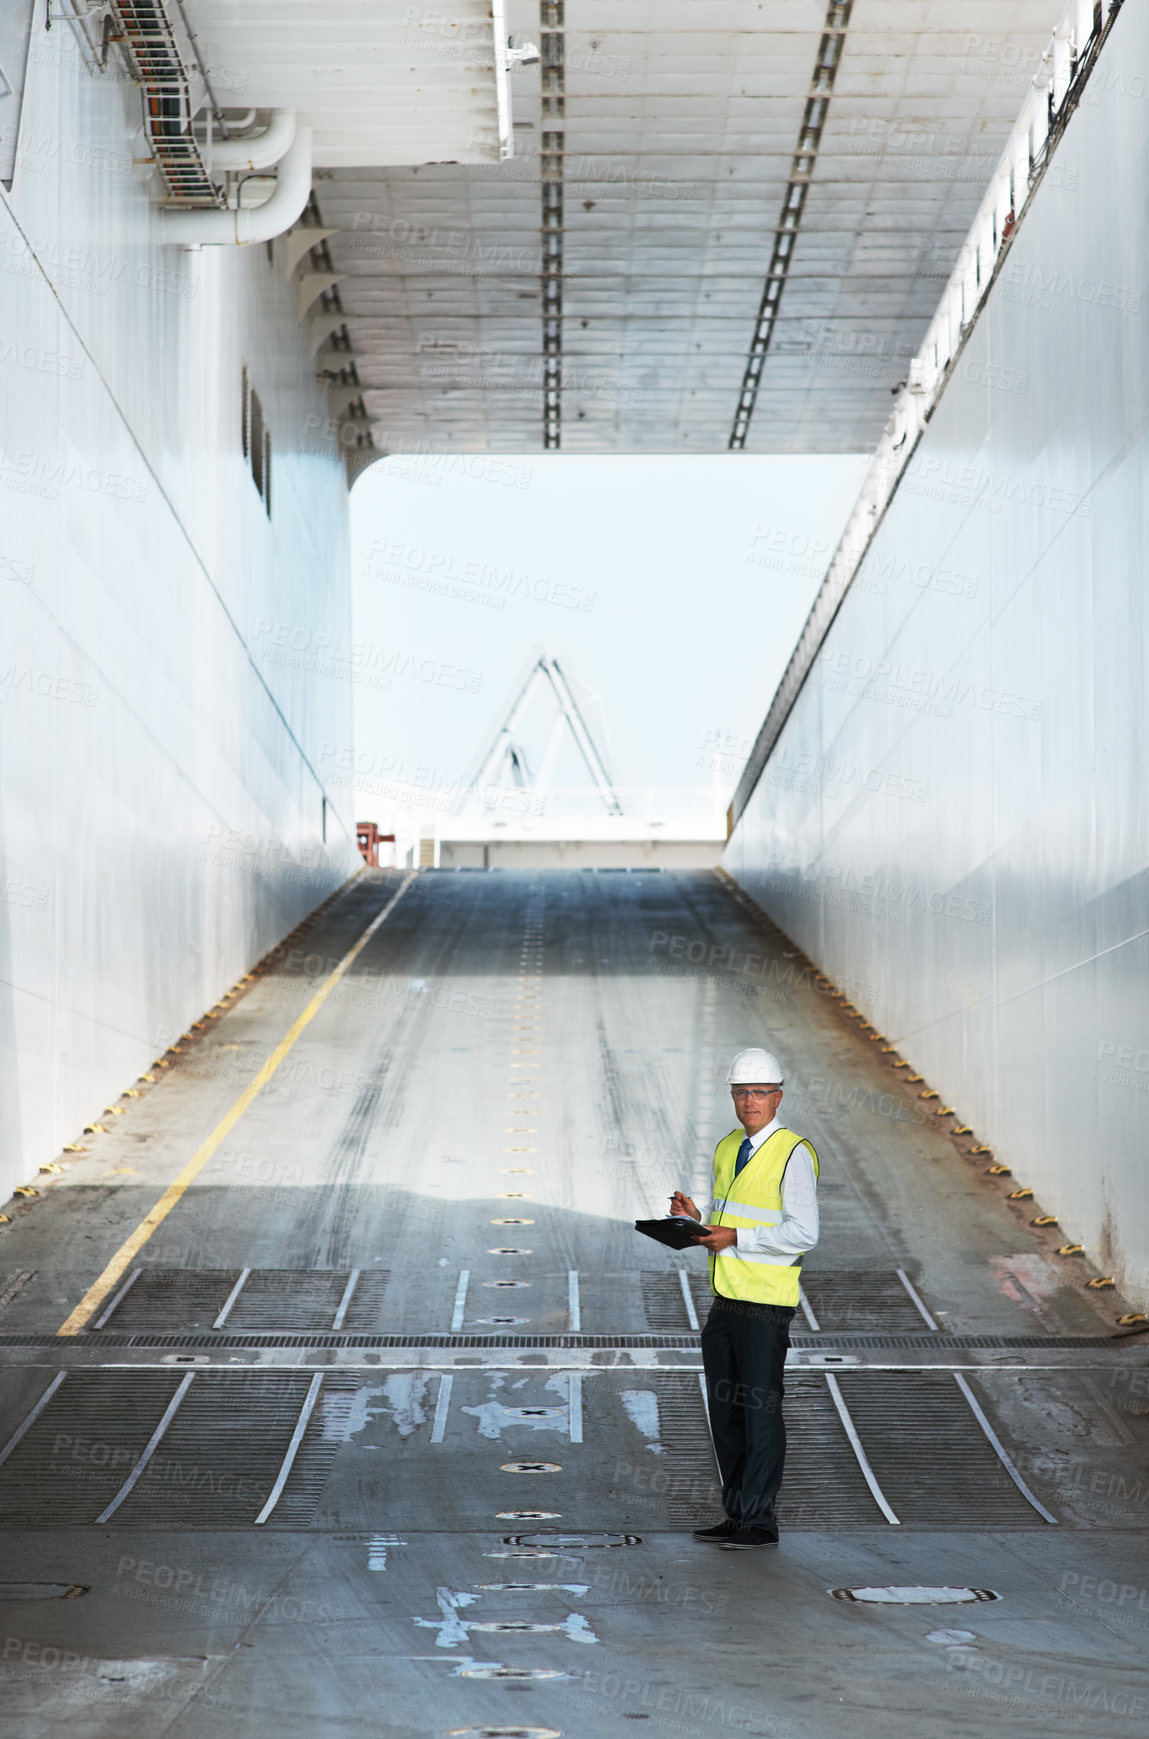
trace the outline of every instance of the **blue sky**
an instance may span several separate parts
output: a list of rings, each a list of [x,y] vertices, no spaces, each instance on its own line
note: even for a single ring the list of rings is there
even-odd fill
[[[352,497],[355,639],[373,649],[369,668],[387,674],[356,682],[356,749],[375,768],[445,786],[468,777],[531,659],[544,651],[556,656],[577,683],[617,784],[680,787],[735,784],[738,766],[765,713],[862,478],[864,457],[578,456],[390,456],[360,478]],[[368,782],[361,811],[386,821],[388,799]],[[557,782],[583,777],[572,759],[555,768]]]

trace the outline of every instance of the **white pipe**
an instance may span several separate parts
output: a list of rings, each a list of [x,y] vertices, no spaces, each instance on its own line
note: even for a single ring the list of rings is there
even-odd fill
[[[296,130],[296,111],[292,109],[271,111],[268,125],[263,133],[253,138],[212,140],[210,148],[210,166],[212,170],[249,171],[265,168],[277,163],[282,159],[294,139]]]
[[[310,196],[312,176],[312,131],[310,127],[300,127],[280,163],[274,191],[264,204],[253,208],[184,212],[165,212],[161,219],[161,239],[167,243],[188,245],[223,244],[243,245],[271,240],[291,227],[301,215]]]

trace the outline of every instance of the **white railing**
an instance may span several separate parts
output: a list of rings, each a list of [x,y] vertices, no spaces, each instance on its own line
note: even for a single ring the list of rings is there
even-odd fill
[[[1009,137],[917,356],[913,360],[850,516],[735,792],[731,820],[736,821],[747,803],[830,626],[946,382],[949,369],[984,300],[1002,252],[1021,217],[1046,157],[1051,132],[1066,115],[1089,69],[1102,36],[1124,0],[1071,0],[1044,54],[1021,113]]]

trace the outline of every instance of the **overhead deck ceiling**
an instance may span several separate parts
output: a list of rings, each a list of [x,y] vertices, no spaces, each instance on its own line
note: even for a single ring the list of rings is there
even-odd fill
[[[315,190],[323,225],[333,229],[323,263],[339,281],[316,310],[318,345],[332,328],[355,357],[342,402],[381,451],[715,452],[734,446],[761,453],[863,451],[875,444],[1047,43],[1063,0],[706,0],[509,0],[510,30],[542,45],[543,63],[511,73],[517,149],[512,162],[319,171]],[[421,55],[457,65],[481,53],[444,11],[409,6],[406,31],[422,33]],[[761,373],[747,369],[757,332]]]

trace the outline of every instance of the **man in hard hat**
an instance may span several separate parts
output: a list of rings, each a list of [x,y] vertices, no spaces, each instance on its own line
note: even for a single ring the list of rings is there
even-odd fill
[[[774,1054],[753,1047],[737,1054],[726,1077],[741,1130],[723,1137],[715,1150],[713,1196],[698,1243],[708,1249],[713,1302],[701,1336],[711,1427],[721,1475],[725,1519],[716,1526],[695,1531],[696,1538],[738,1550],[777,1544],[776,1498],[782,1479],[786,1439],[782,1411],[783,1377],[790,1323],[798,1303],[802,1257],[818,1240],[817,1157],[811,1145],[779,1122],[777,1113],[783,1094],[783,1070]],[[704,1219],[696,1204],[681,1190],[671,1198],[671,1213]]]

